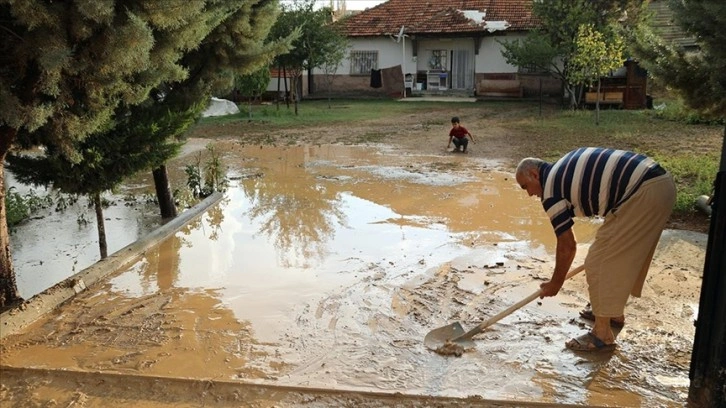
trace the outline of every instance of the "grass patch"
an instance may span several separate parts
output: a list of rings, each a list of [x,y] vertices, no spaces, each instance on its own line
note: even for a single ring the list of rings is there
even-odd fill
[[[702,134],[703,130],[713,133],[715,126],[702,126],[690,125],[681,121],[666,120],[651,111],[601,111],[599,124],[595,124],[594,112],[590,111],[567,112],[563,111],[543,118],[523,118],[510,124],[513,129],[518,129],[523,136],[528,138],[530,142],[520,142],[526,156],[540,157],[549,161],[556,160],[575,146],[590,146],[609,147],[631,150],[651,156],[673,174],[677,188],[677,199],[674,211],[682,214],[695,212],[695,200],[699,195],[711,195],[719,161],[719,154],[713,143],[706,143]]]
[[[677,187],[677,198],[675,208],[676,212],[686,213],[694,211],[695,202],[697,197],[701,195],[710,195],[713,191],[715,176],[718,170],[719,155],[715,153],[708,155],[697,155],[686,153],[682,155],[675,155],[661,156],[656,153],[653,157],[672,173]]]
[[[298,114],[296,115],[292,104],[289,109],[284,103],[279,105],[257,105],[253,107],[251,117],[243,105],[242,112],[234,115],[204,118],[200,120],[200,124],[239,124],[248,123],[254,126],[262,124],[273,127],[286,127],[306,125],[315,126],[342,122],[359,121],[370,119],[377,119],[383,116],[394,118],[399,115],[414,114],[427,110],[435,111],[439,104],[432,102],[414,102],[406,103],[394,100],[337,100],[331,105],[325,100],[304,101],[298,105]]]

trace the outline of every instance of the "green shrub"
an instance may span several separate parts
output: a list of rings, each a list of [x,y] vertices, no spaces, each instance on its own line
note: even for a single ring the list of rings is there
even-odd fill
[[[21,223],[29,218],[35,213],[42,209],[47,208],[53,205],[53,199],[49,195],[43,196],[39,196],[32,189],[24,195],[17,192],[15,187],[10,187],[6,193],[5,199],[8,228],[11,228]]]
[[[208,155],[207,161],[202,164],[202,156],[201,151],[197,156],[195,164],[190,164],[185,167],[185,172],[187,176],[187,186],[193,196],[197,198],[203,198],[208,196],[217,191],[224,191],[228,185],[228,180],[226,177],[226,170],[220,154],[215,148],[213,144],[208,144],[206,148]]]
[[[655,103],[654,108],[651,112],[654,117],[666,120],[690,124],[695,124],[718,125],[724,123],[723,118],[716,119],[704,117],[698,112],[685,105],[681,99],[667,99],[659,103]]]

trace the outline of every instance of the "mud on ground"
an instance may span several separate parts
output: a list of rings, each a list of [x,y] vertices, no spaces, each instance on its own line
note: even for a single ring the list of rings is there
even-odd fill
[[[564,341],[587,330],[590,324],[576,315],[587,302],[584,278],[569,281],[555,300],[536,301],[476,337],[477,347],[459,358],[438,356],[423,347],[422,340],[427,331],[457,320],[468,329],[532,292],[551,272],[551,254],[523,251],[519,240],[487,238],[442,263],[420,264],[425,273],[412,273],[392,259],[349,260],[354,267],[339,271],[343,284],[294,307],[267,327],[255,327],[237,315],[219,289],[189,290],[179,283],[185,276],[169,277],[158,271],[182,267],[164,256],[167,250],[181,254],[194,235],[224,234],[232,225],[205,219],[178,239],[144,255],[145,261],[78,297],[16,337],[12,336],[0,343],[0,399],[11,406],[260,407],[338,407],[561,406],[568,404],[599,406],[683,406],[687,392],[689,366],[706,235],[668,229],[657,251],[642,298],[628,304],[626,328],[618,334],[619,350],[609,355],[579,355],[563,349]],[[297,129],[279,133],[271,144],[281,159],[288,139],[311,145],[362,142],[372,129],[396,136],[371,145],[411,174],[480,174],[484,181],[491,170],[509,170],[523,153],[503,124],[472,113],[442,108],[434,114],[446,118],[457,114],[478,139],[466,157],[445,152],[447,119],[440,125],[422,125],[421,117],[404,117],[395,123],[376,122],[317,129]],[[251,145],[260,135],[251,131],[240,134],[226,126],[203,131],[209,139],[193,138],[187,154],[200,149],[210,140],[226,144],[229,155],[238,146]],[[316,176],[344,184],[341,191],[370,187],[346,183],[346,178],[321,172]],[[138,278],[142,291],[132,296],[118,286]],[[213,217],[229,221],[239,210],[229,205]],[[337,171],[349,171],[357,166],[342,161]],[[582,242],[578,263],[586,252],[588,242]],[[456,192],[432,197],[457,199]],[[405,191],[395,206],[407,203]],[[300,168],[301,164],[291,163],[281,168]],[[400,220],[402,231],[412,221]]]

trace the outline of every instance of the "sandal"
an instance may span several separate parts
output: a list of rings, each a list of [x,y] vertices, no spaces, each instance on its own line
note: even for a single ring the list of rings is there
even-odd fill
[[[595,316],[592,311],[593,310],[587,309],[580,311],[579,315],[584,319],[588,320],[593,321],[595,320]],[[624,327],[624,321],[622,322],[614,320],[614,318],[610,318],[610,325],[611,327],[620,329]]]
[[[578,337],[572,339],[565,344],[567,348],[574,351],[589,352],[612,351],[616,349],[616,343],[607,344],[590,332],[589,332]]]

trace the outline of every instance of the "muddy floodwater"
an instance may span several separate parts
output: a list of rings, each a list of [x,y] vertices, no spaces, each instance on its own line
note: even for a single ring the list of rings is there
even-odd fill
[[[319,146],[262,147],[226,142],[219,143],[231,183],[222,200],[200,217],[141,256],[129,267],[116,272],[19,334],[3,339],[0,363],[17,381],[4,380],[0,395],[9,401],[71,401],[76,392],[85,393],[88,406],[101,406],[104,397],[79,387],[68,395],[61,386],[22,384],[21,368],[53,372],[65,370],[102,376],[127,375],[137,378],[210,380],[292,388],[304,396],[306,389],[384,393],[421,397],[456,397],[488,400],[611,406],[683,406],[688,390],[688,373],[706,238],[703,234],[665,231],[641,298],[630,301],[616,352],[599,355],[576,354],[565,349],[564,342],[590,328],[576,313],[588,303],[584,275],[566,282],[558,297],[534,301],[475,337],[476,346],[459,357],[437,355],[423,347],[423,337],[431,330],[459,320],[467,330],[537,290],[552,272],[555,238],[538,200],[528,197],[499,163],[459,154],[437,155],[403,154],[387,147]],[[20,231],[14,251],[22,293],[33,295],[95,261],[94,227],[63,226],[57,245],[42,239],[42,223],[57,222],[50,217]],[[151,230],[154,217],[147,208],[117,206],[128,215],[107,214],[110,246],[118,249]],[[578,220],[574,229],[579,243],[576,265],[582,262],[600,221]],[[271,397],[255,406],[282,406]],[[142,178],[132,188],[149,188]],[[167,406],[150,400],[139,406]],[[184,171],[172,167],[172,180]],[[59,254],[74,261],[55,262]],[[317,406],[311,400],[298,406]],[[135,218],[126,213],[143,212]]]

